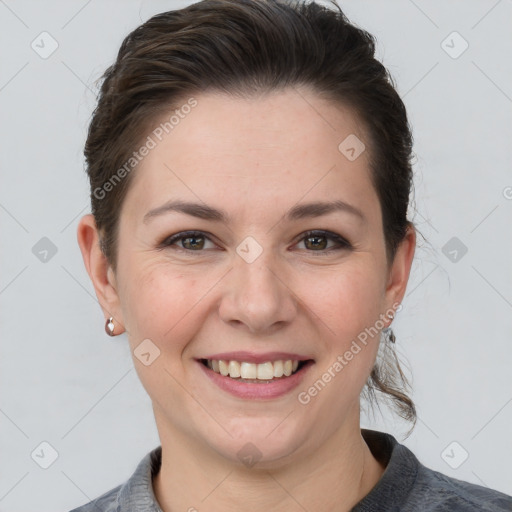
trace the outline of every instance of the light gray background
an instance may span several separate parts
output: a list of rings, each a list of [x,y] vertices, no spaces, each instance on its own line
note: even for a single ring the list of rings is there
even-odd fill
[[[0,510],[13,512],[70,510],[128,479],[140,459],[159,443],[149,399],[136,377],[125,336],[110,339],[104,334],[103,319],[76,242],[76,228],[80,216],[90,211],[82,153],[88,121],[95,103],[95,81],[114,58],[125,35],[152,15],[190,3],[173,1],[53,1],[0,0],[0,67],[1,165],[0,213],[2,253],[0,278],[1,364],[0,443]],[[512,112],[512,60],[511,1],[402,1],[347,1],[340,4],[352,21],[377,36],[380,56],[392,72],[409,113],[415,136],[416,201],[410,215],[429,243],[423,243],[421,236],[403,309],[394,324],[398,348],[411,367],[419,421],[413,434],[404,441],[426,465],[452,476],[512,494],[511,461],[512,387],[512,266],[512,174],[511,170]],[[30,455],[45,440],[58,451],[58,459],[47,469],[42,469]],[[43,30],[49,32],[60,46],[44,60],[30,46]],[[401,439],[407,427],[386,414],[383,419],[365,420],[366,426],[389,431]],[[447,54],[441,43],[456,30],[470,45],[457,59]],[[47,237],[57,246],[57,254],[42,263],[31,250],[42,237]],[[454,236],[468,251],[454,263],[442,250]],[[463,42],[453,36],[443,44],[454,54]],[[465,450],[470,455],[456,470],[449,466],[461,461]]]

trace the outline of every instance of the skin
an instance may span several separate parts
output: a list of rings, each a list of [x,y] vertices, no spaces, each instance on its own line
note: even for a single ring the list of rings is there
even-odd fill
[[[309,389],[362,332],[403,299],[416,246],[415,232],[411,226],[391,265],[387,263],[379,201],[370,181],[367,150],[351,162],[337,148],[350,133],[365,141],[364,129],[350,109],[320,98],[312,90],[293,88],[248,100],[212,93],[196,95],[197,107],[139,163],[121,210],[117,268],[114,272],[99,249],[94,217],[87,215],[80,220],[77,240],[105,317],[114,316],[117,334],[127,331],[132,353],[148,337],[160,350],[160,356],[147,367],[134,356],[134,365],[152,403],[163,452],[162,467],[152,485],[162,510],[239,511],[348,510],[372,489],[384,471],[363,440],[360,429],[359,396],[375,361],[380,336],[376,336],[306,405],[298,402],[297,393]],[[225,393],[204,376],[195,359],[231,350],[294,352],[316,360],[298,389],[273,400],[244,400]],[[171,199],[199,202],[224,210],[232,217],[228,224],[170,212],[143,223],[144,214]],[[363,212],[366,222],[344,211],[319,217],[284,222],[284,214],[298,203],[338,199],[348,202]],[[303,233],[312,229],[334,232],[349,241],[353,248],[334,250],[336,242],[320,237],[320,250]],[[263,248],[260,256],[250,264],[238,255],[235,248],[249,235]],[[261,459],[252,467],[243,466],[236,453],[248,442],[260,449]],[[203,231],[208,238],[176,241],[173,246],[157,249],[163,239],[185,230]]]

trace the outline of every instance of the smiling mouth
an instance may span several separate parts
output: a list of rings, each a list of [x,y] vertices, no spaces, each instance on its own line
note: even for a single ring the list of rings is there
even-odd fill
[[[284,360],[270,361],[258,364],[248,362],[207,359],[201,359],[200,362],[209,369],[223,376],[228,377],[236,381],[250,383],[268,383],[283,379],[295,374],[307,365],[312,364],[314,360]]]

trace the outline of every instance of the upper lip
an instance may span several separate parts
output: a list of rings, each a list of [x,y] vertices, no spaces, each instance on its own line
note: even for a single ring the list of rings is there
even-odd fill
[[[276,361],[279,360],[289,360],[306,361],[314,358],[305,356],[294,353],[282,352],[272,352],[260,353],[245,351],[236,351],[232,352],[226,352],[209,355],[201,359],[237,361],[242,362],[247,362],[257,364]]]

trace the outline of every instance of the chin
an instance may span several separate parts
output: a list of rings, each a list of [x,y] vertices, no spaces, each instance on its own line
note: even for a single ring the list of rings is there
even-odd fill
[[[208,444],[219,454],[228,460],[236,463],[240,463],[251,469],[274,469],[285,465],[290,462],[299,448],[303,449],[309,437],[304,430],[304,425],[300,425],[284,415],[278,419],[274,417],[270,418],[255,417],[251,418],[238,418],[230,423],[229,431],[233,437],[226,435],[214,440],[210,440]]]

